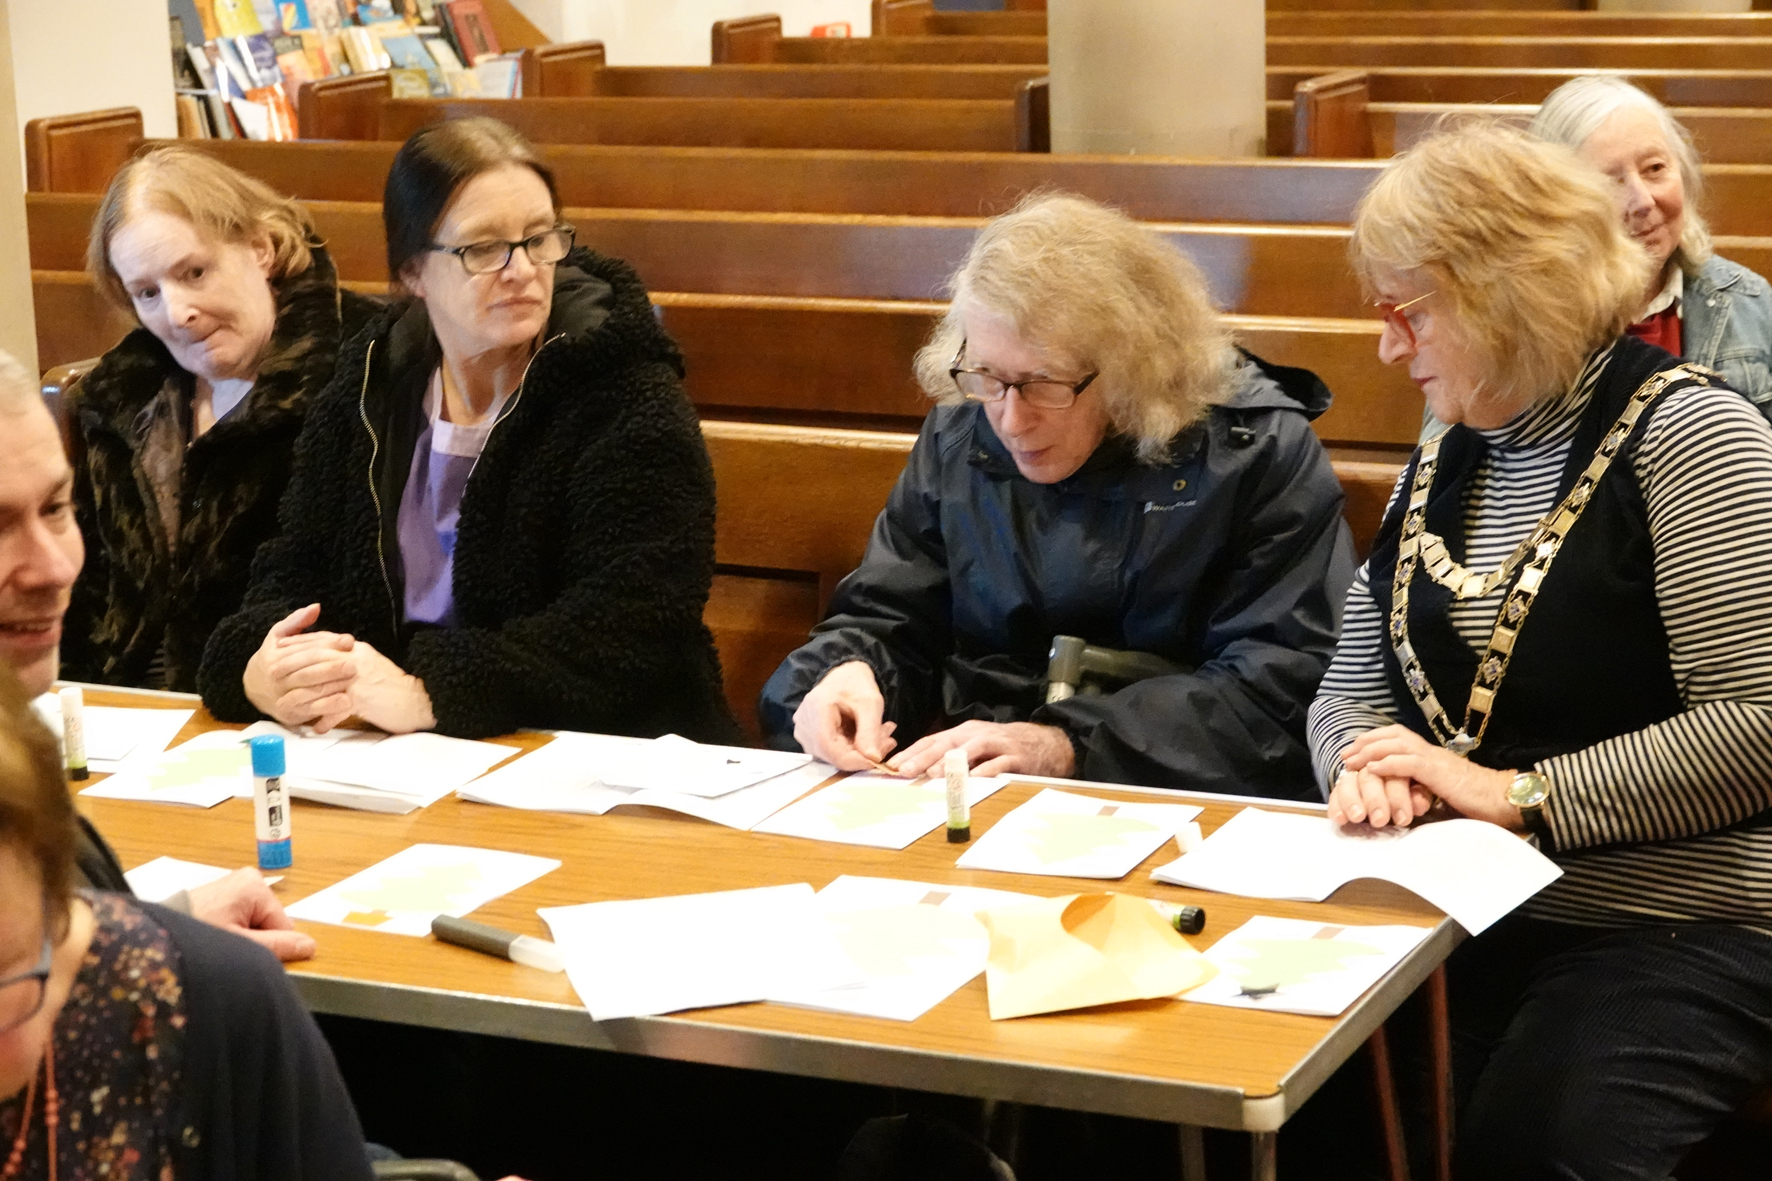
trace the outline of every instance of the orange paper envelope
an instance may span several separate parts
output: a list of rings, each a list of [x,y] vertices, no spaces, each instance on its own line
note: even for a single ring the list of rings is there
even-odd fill
[[[1147,900],[1133,896],[1106,893],[1063,896],[977,914],[992,936],[986,970],[990,1018],[1002,1019],[1125,1001],[1173,996],[1193,988],[1217,974],[1217,968],[1183,940]]]

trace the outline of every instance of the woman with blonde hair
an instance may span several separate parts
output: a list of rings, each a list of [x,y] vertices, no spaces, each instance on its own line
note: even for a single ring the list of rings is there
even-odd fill
[[[1328,406],[1328,392],[1311,373],[1270,366],[1234,348],[1191,261],[1126,216],[1076,196],[1036,195],[985,226],[953,280],[953,305],[915,361],[919,381],[935,403],[858,569],[844,581],[810,642],[789,656],[762,692],[764,733],[849,770],[876,764],[902,743],[894,769],[917,775],[959,747],[980,774],[1019,772],[1256,794],[1295,795],[1310,782],[1302,720],[1336,637],[1337,607],[1352,570],[1340,487],[1308,422]],[[1057,635],[1157,658],[1151,675],[1108,692],[1047,701],[1047,659]]]
[[[75,386],[68,398],[78,515],[88,557],[67,616],[62,646],[64,673],[71,679],[192,691],[205,643],[217,622],[240,606],[255,551],[277,528],[276,511],[290,473],[293,446],[312,399],[330,378],[340,345],[372,315],[376,302],[340,288],[333,265],[302,206],[194,148],[167,145],[131,160],[114,176],[95,216],[87,265],[100,290],[140,323]]]
[[[1334,822],[1399,827],[1431,814],[1460,815],[1533,835],[1563,875],[1513,914],[1462,946],[1450,961],[1463,1179],[1662,1177],[1772,1071],[1772,690],[1772,427],[1710,371],[1687,365],[1628,333],[1656,264],[1621,226],[1610,185],[1566,148],[1500,128],[1472,128],[1431,139],[1392,161],[1356,211],[1353,261],[1384,315],[1380,359],[1407,367],[1446,430],[1416,451],[1349,599],[1341,642],[1311,712],[1309,733]]]
[[[1549,94],[1528,129],[1537,136],[1569,147],[1612,179],[1628,233],[1645,248],[1654,264],[1632,332],[1676,355],[1720,371],[1727,382],[1772,418],[1772,288],[1762,276],[1714,254],[1710,232],[1700,212],[1704,181],[1699,158],[1688,133],[1657,100],[1619,76],[1589,76],[1567,82]]]

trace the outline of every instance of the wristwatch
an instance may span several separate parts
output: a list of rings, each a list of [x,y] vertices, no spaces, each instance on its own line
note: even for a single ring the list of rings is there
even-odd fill
[[[1507,802],[1519,810],[1526,831],[1548,840],[1551,834],[1543,812],[1543,807],[1550,797],[1551,785],[1547,777],[1537,771],[1524,771],[1516,774],[1506,793]]]

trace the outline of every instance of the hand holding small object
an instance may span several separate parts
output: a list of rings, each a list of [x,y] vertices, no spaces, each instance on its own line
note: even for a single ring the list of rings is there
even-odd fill
[[[892,771],[883,761],[896,744],[892,736],[896,724],[883,720],[885,704],[871,667],[862,661],[850,661],[830,669],[804,697],[794,715],[794,736],[804,752],[845,771],[877,770]]]

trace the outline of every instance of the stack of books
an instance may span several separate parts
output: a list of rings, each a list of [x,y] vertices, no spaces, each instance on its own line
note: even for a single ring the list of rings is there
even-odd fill
[[[297,138],[294,98],[303,83],[341,75],[388,71],[394,97],[464,96],[515,97],[521,90],[516,54],[504,54],[481,0],[255,0],[174,0],[171,27],[180,136],[285,140]]]

